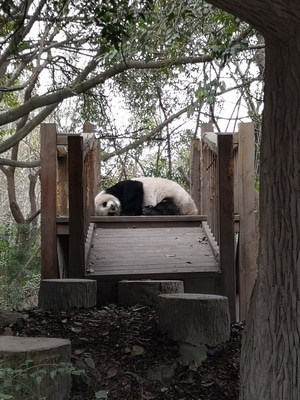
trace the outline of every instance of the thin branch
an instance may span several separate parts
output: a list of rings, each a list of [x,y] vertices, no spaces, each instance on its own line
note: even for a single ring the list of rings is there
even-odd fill
[[[189,109],[197,104],[197,102],[187,106],[180,110],[176,113],[172,115],[160,124],[153,130],[148,134],[143,136],[132,143],[116,151],[109,153],[103,154],[101,158],[102,161],[105,161],[115,156],[126,153],[129,150],[136,148],[144,143],[148,140],[153,139],[153,138],[157,133],[161,132],[162,129],[169,124],[174,120],[178,118],[183,114],[187,112]]]
[[[0,165],[7,166],[17,167],[24,168],[33,168],[38,167],[41,165],[41,161],[39,160],[34,161],[30,162],[13,160],[4,158],[0,158]]]

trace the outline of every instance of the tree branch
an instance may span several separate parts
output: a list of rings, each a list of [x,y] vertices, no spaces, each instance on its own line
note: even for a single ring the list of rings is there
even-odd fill
[[[41,165],[41,161],[39,160],[34,161],[30,162],[22,161],[18,161],[4,158],[0,158],[0,165],[16,167],[27,168],[31,168],[38,167]]]
[[[196,105],[198,103],[196,102],[180,110],[176,113],[172,115],[160,124],[153,130],[148,134],[143,136],[132,143],[120,149],[113,152],[104,154],[101,157],[101,161],[105,161],[115,156],[120,155],[125,153],[129,150],[136,148],[140,145],[151,139],[158,133],[166,126],[186,112],[188,111],[188,109]]]
[[[74,86],[72,85],[76,83],[77,79],[67,87],[57,91],[54,93],[33,97],[17,108],[8,110],[0,115],[0,126],[13,122],[22,117],[39,108],[56,103],[60,103],[65,99],[84,93],[97,85],[102,84],[107,80],[127,70],[134,69],[161,69],[173,66],[201,63],[204,62],[212,61],[214,57],[207,55],[195,57],[186,57],[175,60],[154,61],[146,62],[129,60],[125,62],[120,62],[107,70],[83,82],[77,84]]]
[[[46,119],[54,110],[58,105],[60,103],[54,103],[43,109],[37,116],[27,123],[24,127],[17,131],[17,132],[2,143],[0,145],[0,153],[2,153],[8,150],[29,134],[32,130]]]

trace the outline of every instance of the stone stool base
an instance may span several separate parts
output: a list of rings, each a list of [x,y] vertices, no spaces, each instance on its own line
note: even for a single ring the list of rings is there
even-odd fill
[[[163,294],[158,297],[158,304],[159,326],[160,330],[168,335],[169,338],[179,343],[182,359],[187,362],[194,361],[198,364],[206,357],[207,347],[212,354],[214,348],[219,348],[221,344],[229,340],[230,332],[230,317],[227,297],[214,295],[184,293],[180,294]]]
[[[42,279],[40,285],[38,300],[39,307],[46,310],[57,309],[84,308],[89,308],[95,306],[97,302],[97,280],[79,279]]]

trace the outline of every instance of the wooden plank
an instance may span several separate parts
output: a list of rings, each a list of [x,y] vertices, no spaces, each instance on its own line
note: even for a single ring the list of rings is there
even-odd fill
[[[194,266],[185,262],[183,260],[179,260],[179,262],[172,262],[166,258],[166,260],[162,259],[158,257],[158,258],[153,260],[152,263],[147,263],[143,262],[143,258],[139,264],[135,259],[131,259],[132,263],[128,258],[126,264],[121,262],[119,257],[113,261],[110,259],[106,260],[102,259],[98,260],[98,265],[91,263],[93,269],[95,274],[103,274],[107,275],[118,274],[122,273],[123,271],[127,271],[127,273],[134,273],[139,272],[146,275],[151,271],[159,272],[168,272],[172,273],[179,272],[218,272],[219,270],[214,260],[203,260],[202,263],[195,263]]]
[[[220,265],[223,274],[224,290],[224,295],[228,297],[230,312],[232,321],[236,321],[236,278],[234,253],[235,239],[234,234],[233,211],[233,155],[232,151],[233,140],[231,134],[218,134],[218,175],[219,197],[219,215],[220,223],[219,230],[220,234],[219,241],[219,252]]]
[[[41,150],[41,235],[41,279],[51,279],[59,277],[57,261],[57,249],[56,226],[56,163],[57,159],[56,148],[56,129],[55,124],[43,123],[40,128]]]
[[[100,227],[104,229],[119,228],[127,229],[129,228],[160,227],[188,226],[200,227],[201,221],[205,221],[207,217],[202,215],[192,216],[186,216],[180,215],[178,216],[133,216],[135,217],[127,216],[107,216],[109,217],[91,216],[89,221],[96,224],[98,228]]]
[[[130,229],[126,230],[122,229],[97,229],[94,235],[89,260],[89,267],[92,271],[92,276],[100,280],[107,279],[123,279],[127,276],[147,279],[154,276],[157,278],[164,276],[168,278],[175,275],[181,274],[185,275],[196,274],[201,270],[202,277],[206,276],[220,276],[220,270],[207,242],[208,241],[204,241],[204,231],[200,228],[180,228],[152,228]]]
[[[85,206],[84,202],[83,159],[83,138],[78,135],[70,135],[68,138],[68,161],[69,183],[69,278],[83,278],[85,270],[85,241],[84,226]]]
[[[169,251],[153,253],[149,252],[144,253],[142,257],[138,257],[138,250],[134,254],[131,252],[120,252],[108,255],[108,249],[102,249],[102,256],[89,258],[89,262],[94,264],[94,267],[103,270],[108,266],[110,268],[122,269],[124,267],[133,266],[142,267],[148,265],[153,265],[159,268],[165,265],[179,268],[184,267],[193,268],[193,266],[206,268],[213,267],[217,264],[212,254],[201,255],[201,256],[185,254],[181,256],[173,251]]]
[[[64,276],[65,267],[64,250],[63,246],[61,245],[60,236],[57,236],[57,247],[58,261],[59,279],[62,279]]]
[[[190,176],[190,194],[194,201],[198,209],[198,213],[200,213],[201,205],[201,148],[200,139],[192,139],[191,149]]]
[[[85,268],[86,266],[88,261],[88,257],[90,252],[92,241],[94,230],[94,224],[91,223],[89,226],[88,231],[86,236],[85,245]]]
[[[249,306],[250,299],[256,277],[256,264],[258,236],[256,231],[255,214],[256,210],[255,205],[254,172],[254,160],[255,156],[254,135],[254,128],[252,123],[241,123],[239,126],[239,149],[238,158],[239,162],[238,173],[238,189],[240,226],[239,243],[239,307],[240,319],[243,320],[246,318]]]
[[[207,215],[208,213],[209,186],[208,175],[207,171],[208,167],[208,153],[210,150],[203,140],[203,138],[206,132],[212,132],[213,128],[212,124],[202,124],[201,129],[201,207],[199,211],[200,214]]]
[[[200,278],[221,278],[222,275],[219,269],[214,270],[206,269],[194,271],[178,270],[174,271],[169,269],[170,268],[154,269],[148,268],[147,270],[137,269],[131,269],[120,271],[110,271],[109,273],[98,271],[86,274],[92,279],[96,279],[102,281],[114,281],[126,279],[183,279],[190,278],[188,279]]]
[[[68,206],[69,208],[68,199],[68,157],[67,155],[64,157],[59,157],[57,160],[57,186],[56,190],[57,196],[57,200],[56,215],[61,216],[68,216]]]
[[[206,236],[211,249],[214,256],[217,262],[219,262],[219,247],[211,231],[207,222],[203,222],[202,225],[205,235]]]

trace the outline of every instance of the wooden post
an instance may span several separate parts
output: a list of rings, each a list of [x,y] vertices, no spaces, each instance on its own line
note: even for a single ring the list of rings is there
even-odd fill
[[[68,208],[69,207],[68,200],[68,160],[67,139],[67,135],[57,135],[57,216],[65,216],[65,217],[69,215]]]
[[[239,241],[239,306],[240,320],[244,320],[247,314],[251,295],[256,277],[257,266],[256,268],[257,246],[258,240],[256,230],[255,217],[255,200],[254,177],[254,154],[255,150],[254,141],[254,128],[253,123],[241,123],[239,126],[238,173],[238,184],[239,214],[240,218]]]
[[[41,142],[41,227],[41,279],[49,279],[58,278],[57,248],[56,225],[56,166],[57,160],[56,137],[57,136],[55,124],[41,124],[40,134]]]
[[[208,172],[207,174],[208,162],[207,153],[204,149],[204,144],[202,139],[201,150],[201,207],[199,211],[200,215],[208,215],[208,203],[209,195],[208,190],[209,192],[208,183]],[[213,127],[211,123],[206,123],[201,125],[201,137],[203,137],[203,134],[207,132],[213,132]]]
[[[233,139],[232,134],[218,134],[218,174],[219,196],[219,244],[220,264],[223,276],[224,294],[228,299],[231,319],[234,323],[236,320],[236,282],[234,249],[235,245],[233,214],[233,176]]]
[[[94,133],[96,128],[95,125],[88,122],[85,122],[83,126],[83,132],[91,135],[88,136],[92,144],[87,154],[87,157],[85,161],[86,169],[86,176],[87,198],[87,207],[89,215],[94,215],[94,199],[96,195],[99,191],[100,185],[100,140],[94,137]]]
[[[198,213],[201,214],[201,154],[200,139],[193,139],[191,146],[191,154],[190,177],[190,194],[194,201],[198,209]]]
[[[85,213],[84,179],[83,144],[83,140],[82,136],[76,135],[70,135],[68,138],[68,161],[69,183],[69,278],[84,278],[85,256],[84,252],[85,248],[84,241],[85,243],[85,225],[84,221]]]

